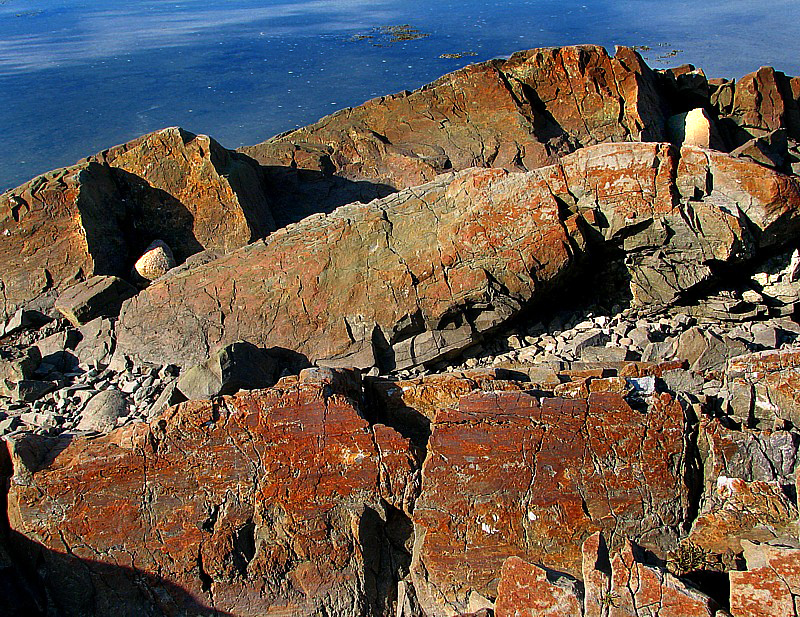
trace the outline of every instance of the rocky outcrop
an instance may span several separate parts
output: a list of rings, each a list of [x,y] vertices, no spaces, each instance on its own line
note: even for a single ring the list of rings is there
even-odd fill
[[[67,615],[292,615],[428,617],[511,615],[606,617],[796,615],[798,592],[798,356],[800,293],[800,184],[789,171],[795,162],[796,83],[766,68],[736,83],[710,80],[690,66],[652,74],[632,50],[587,47],[534,50],[458,71],[418,91],[378,99],[248,149],[263,164],[175,128],[148,135],[1,196],[2,311],[8,316],[0,350],[0,512],[0,594],[14,611]],[[119,302],[68,302],[71,293],[119,275],[133,277],[134,261],[155,238],[162,238],[159,266],[115,318]],[[691,119],[702,119],[698,144],[738,146],[732,155],[692,146]],[[659,142],[666,117],[674,117],[683,145]],[[175,248],[181,265],[174,267],[163,246]],[[51,312],[55,298],[73,324]]]
[[[351,373],[312,371],[282,382],[273,390],[177,406],[150,427],[140,423],[95,440],[76,440],[69,444],[19,440],[9,443],[15,469],[9,501],[10,524],[29,563],[40,563],[49,600],[70,614],[115,615],[162,614],[306,615],[319,613],[345,615],[384,614],[395,598],[397,582],[408,570],[413,531],[407,514],[418,488],[417,458],[410,444],[391,429],[362,420],[354,397],[361,389]]]
[[[585,148],[563,159],[562,163],[523,174],[492,170],[468,170],[366,205],[351,205],[327,216],[310,217],[236,253],[157,283],[125,304],[118,327],[118,352],[140,361],[167,361],[182,365],[199,363],[218,347],[238,339],[269,347],[288,348],[306,355],[311,362],[395,370],[433,362],[471,346],[484,333],[546,296],[553,283],[573,271],[591,240],[625,251],[633,302],[643,305],[673,304],[682,294],[712,280],[720,265],[742,262],[788,241],[799,225],[800,189],[795,179],[754,164],[695,148],[676,149],[666,144],[609,144]],[[344,315],[332,307],[347,307]]]
[[[283,224],[319,210],[319,195],[331,206],[382,196],[388,190],[421,185],[443,172],[479,166],[528,171],[549,164],[580,147],[608,141],[656,141],[664,138],[664,117],[653,74],[635,51],[621,46],[613,59],[602,46],[584,46],[538,49],[516,53],[509,58],[468,66],[416,91],[377,98],[355,108],[340,111],[311,125],[241,150],[263,165],[270,194],[275,199],[276,217]],[[317,199],[315,204],[307,203],[309,188]]]
[[[161,239],[169,245],[179,262],[202,249],[233,250],[267,234],[276,228],[256,165],[247,156],[227,150],[207,135],[195,135],[176,126],[146,135],[130,142],[104,151],[88,159],[109,166],[117,182],[136,210],[136,222],[142,237],[138,242],[136,258],[153,239]]]
[[[94,274],[121,274],[127,255],[122,224],[126,211],[110,170],[96,163],[87,163],[40,176],[16,189],[0,195],[0,261],[3,265],[0,275],[0,319],[5,320],[20,306],[53,287],[58,288]]]
[[[182,365],[200,363],[216,348],[239,339],[262,346],[286,348],[326,364],[368,368],[379,364],[385,371],[425,363],[470,346],[475,337],[511,316],[535,294],[542,294],[574,264],[581,237],[576,227],[568,228],[542,174],[517,175],[498,170],[475,170],[447,177],[371,204],[346,206],[329,215],[312,217],[275,233],[266,239],[198,268],[160,280],[126,304],[117,327],[117,352],[139,360],[156,359]]]
[[[689,490],[683,478],[685,459],[683,408],[667,395],[656,396],[643,414],[615,394],[591,394],[588,399],[537,398],[525,392],[477,392],[460,398],[456,409],[439,408],[434,418],[423,474],[423,490],[415,509],[417,553],[412,569],[417,595],[428,615],[446,615],[438,606],[464,607],[470,590],[492,597],[497,594],[497,574],[507,556],[514,554],[557,571],[581,577],[581,544],[588,535],[602,529],[617,547],[626,536],[663,555],[675,541],[686,518]]]
[[[0,320],[5,321],[16,309],[52,288],[58,289],[93,275],[114,275],[127,278],[134,262],[155,238],[165,239],[181,261],[203,249],[233,250],[275,229],[256,163],[243,155],[225,150],[212,139],[173,128],[151,134],[99,154],[69,168],[52,171],[0,196],[0,260],[4,266],[0,274]]]

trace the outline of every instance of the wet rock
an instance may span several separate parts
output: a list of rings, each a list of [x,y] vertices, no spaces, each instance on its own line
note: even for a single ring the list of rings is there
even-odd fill
[[[112,276],[94,276],[84,282],[69,287],[60,294],[56,302],[56,309],[69,320],[73,326],[78,327],[98,317],[114,317],[119,314],[120,308],[123,302],[136,294],[136,289],[122,279]]]
[[[277,366],[274,358],[263,350],[249,343],[239,341],[226,346],[215,353],[204,363],[193,367],[183,372],[177,382],[177,389],[189,400],[210,398],[216,396],[234,393],[242,389],[250,390],[270,387],[275,384]]]
[[[98,393],[89,400],[81,415],[81,419],[77,426],[78,430],[103,432],[107,433],[116,428],[118,418],[128,415],[128,401],[122,392],[116,389],[109,389]]]

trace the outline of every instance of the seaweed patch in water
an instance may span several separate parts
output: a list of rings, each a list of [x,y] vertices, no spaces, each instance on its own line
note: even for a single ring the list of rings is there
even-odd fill
[[[354,42],[366,40],[372,40],[374,46],[381,47],[385,44],[418,40],[430,37],[430,33],[425,33],[414,27],[408,24],[383,26],[373,28],[369,33],[355,34],[347,40]]]

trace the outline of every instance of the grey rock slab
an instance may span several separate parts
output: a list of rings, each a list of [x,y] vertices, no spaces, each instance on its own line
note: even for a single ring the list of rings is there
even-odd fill
[[[185,371],[177,381],[177,388],[188,400],[205,399],[219,395],[232,394],[242,389],[256,389],[270,387],[276,382],[276,361],[265,351],[250,343],[239,341],[226,346],[213,354],[208,360]]]
[[[75,348],[74,354],[79,358],[80,362],[91,366],[106,365],[110,362],[114,350],[115,340],[113,323],[107,318],[99,317],[81,326],[79,330],[82,338]]]
[[[110,389],[98,393],[87,403],[77,427],[80,430],[88,431],[109,432],[116,428],[118,418],[126,416],[128,411],[128,403],[123,393],[115,389]]]
[[[123,302],[138,293],[134,287],[122,279],[112,276],[93,276],[86,281],[72,286],[64,290],[56,300],[55,307],[73,326],[78,327],[98,317],[114,317],[118,315]]]

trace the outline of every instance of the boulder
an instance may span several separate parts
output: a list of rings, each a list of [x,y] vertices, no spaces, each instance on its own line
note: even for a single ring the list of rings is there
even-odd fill
[[[477,169],[440,177],[434,182],[367,204],[352,204],[326,216],[315,215],[227,256],[158,281],[125,305],[118,326],[118,352],[142,361],[169,362],[184,366],[203,362],[209,353],[237,339],[268,347],[284,347],[333,366],[378,367],[383,371],[434,363],[459,352],[530,304],[543,299],[554,283],[577,271],[580,256],[587,250],[588,212],[595,212],[602,237],[626,250],[634,304],[668,304],[713,278],[718,262],[738,263],[752,257],[759,249],[784,244],[800,223],[800,187],[794,179],[723,154],[685,147],[679,152],[666,144],[601,144],[569,155],[558,165],[523,174]],[[571,215],[563,203],[580,213]],[[332,307],[347,307],[344,315]]]
[[[0,195],[0,261],[4,266],[0,276],[0,321],[5,321],[15,310],[52,289],[60,290],[78,280],[95,275],[127,276],[134,261],[154,238],[162,238],[172,247],[179,262],[204,249],[233,250],[276,229],[256,163],[244,155],[226,150],[208,136],[199,136],[171,127],[142,137],[89,158],[76,165],[46,173],[17,188]]]
[[[74,326],[78,327],[100,317],[114,317],[118,315],[123,302],[136,294],[136,289],[124,280],[113,276],[94,276],[84,282],[76,284],[64,290],[59,296],[54,307]]]
[[[127,208],[109,169],[96,163],[86,163],[50,172],[0,196],[0,262],[3,266],[0,276],[0,319],[5,320],[19,307],[53,287],[60,289],[82,276],[97,274],[120,274],[126,269],[127,251],[122,231]]]
[[[213,401],[191,401],[170,409],[150,426],[136,423],[94,439],[76,438],[63,442],[28,439],[11,443],[15,477],[7,499],[15,553],[41,577],[36,582],[66,614],[117,615],[173,614],[258,616],[323,614],[356,617],[367,614],[388,614],[397,598],[397,583],[408,571],[414,531],[408,517],[419,484],[417,456],[410,444],[392,429],[363,420],[356,401],[336,389],[359,390],[355,376],[334,371],[334,378],[320,381],[287,378],[270,390],[243,392]],[[45,514],[57,509],[58,518]]]
[[[146,282],[149,282],[165,274],[177,264],[170,248],[166,243],[160,240],[155,240],[147,247],[142,255],[136,262],[133,269],[135,274]]]
[[[98,393],[89,400],[81,415],[81,419],[77,426],[77,430],[107,433],[116,428],[118,418],[126,416],[128,412],[128,403],[123,393],[116,389],[108,389]]]
[[[512,174],[499,170],[473,170],[444,176],[429,184],[368,204],[352,204],[326,216],[316,215],[217,260],[157,281],[125,305],[117,325],[117,353],[137,360],[190,366],[204,361],[214,351],[239,339],[267,348],[278,347],[301,353],[311,362],[367,368],[378,364],[384,372],[402,366],[430,363],[472,344],[481,334],[516,313],[530,297],[543,293],[568,273],[577,260],[581,232],[565,228],[558,203],[541,174]]]
[[[182,373],[177,382],[177,389],[189,400],[210,398],[215,396],[233,394],[242,389],[257,389],[270,387],[275,384],[277,368],[275,360],[267,352],[249,343],[238,341],[226,346],[215,353],[204,363],[193,367]]]
[[[196,135],[177,127],[170,127],[103,151],[87,159],[107,166],[129,200],[134,204],[138,230],[144,240],[133,257],[140,255],[153,238],[159,238],[171,247],[178,262],[203,249],[233,250],[274,230],[275,224],[261,181],[257,165],[245,155],[227,150],[207,135]]]

